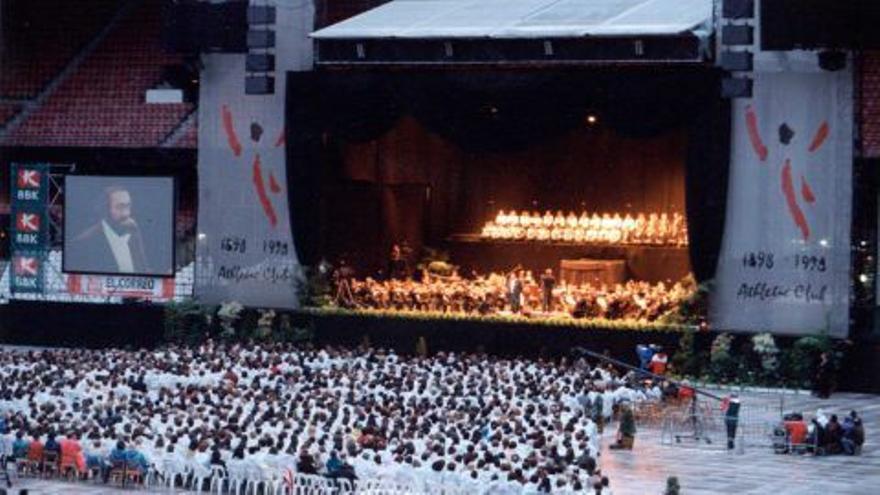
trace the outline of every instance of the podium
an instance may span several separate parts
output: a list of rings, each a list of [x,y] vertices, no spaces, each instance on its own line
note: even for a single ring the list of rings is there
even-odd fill
[[[612,285],[625,282],[626,278],[626,260],[575,259],[563,259],[560,263],[560,279],[571,285],[581,285],[586,284],[599,285],[603,284]]]

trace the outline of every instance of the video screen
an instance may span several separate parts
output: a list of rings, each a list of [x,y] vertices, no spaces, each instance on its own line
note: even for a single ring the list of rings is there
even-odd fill
[[[67,175],[65,181],[63,272],[70,273],[89,273],[115,275],[173,276],[174,272],[175,194],[174,179],[170,177],[136,177]]]

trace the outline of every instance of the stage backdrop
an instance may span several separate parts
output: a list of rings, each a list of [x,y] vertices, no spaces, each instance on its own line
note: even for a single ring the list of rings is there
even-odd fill
[[[311,68],[312,44],[306,37],[312,28],[314,11],[310,0],[277,0],[275,95],[250,97],[244,92],[245,56],[236,54],[204,54],[199,111],[199,200],[197,262],[195,293],[201,302],[213,304],[234,300],[250,306],[289,308],[296,307],[296,281],[299,275],[299,266],[291,233],[285,164],[284,102],[286,72]]]
[[[786,334],[809,334],[827,330],[831,336],[845,337],[849,328],[850,264],[850,234],[852,187],[852,74],[847,70],[838,72],[798,72],[754,73],[754,98],[734,102],[731,169],[725,232],[710,312],[711,324],[718,330],[765,331]]]

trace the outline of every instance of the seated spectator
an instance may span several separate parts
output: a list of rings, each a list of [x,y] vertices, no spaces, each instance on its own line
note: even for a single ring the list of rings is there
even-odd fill
[[[783,422],[790,443],[793,448],[798,448],[806,443],[807,437],[807,424],[802,420],[792,420]]]
[[[137,469],[142,475],[147,473],[149,470],[150,464],[145,454],[136,448],[131,448],[127,450],[126,455],[128,469]]]
[[[855,411],[851,411],[850,415],[845,418],[842,427],[842,432],[841,445],[844,453],[848,455],[854,455],[860,453],[862,445],[864,441],[864,429],[861,420]]]
[[[70,435],[59,443],[60,449],[60,463],[62,471],[71,468],[75,468],[77,472],[82,473],[86,472],[86,462],[82,447],[75,432]]]
[[[53,452],[60,455],[60,443],[57,441],[55,432],[49,432],[47,440],[44,446],[44,450],[46,453]]]
[[[313,456],[306,451],[302,451],[300,455],[299,460],[297,463],[297,471],[303,474],[313,475],[317,474],[317,468]]]
[[[843,434],[843,431],[836,414],[832,414],[826,428],[826,435],[825,450],[826,454],[833,455],[838,454],[842,452],[842,446],[841,442]]]
[[[15,439],[12,444],[12,456],[15,460],[28,458],[29,454],[29,450],[30,444],[24,437],[24,431],[17,431]],[[42,453],[40,453],[40,458],[42,457]]]
[[[107,456],[100,439],[97,439],[90,443],[89,449],[85,449],[84,455],[86,462],[86,468],[89,470],[93,470],[102,471],[104,466],[104,461]]]
[[[44,453],[44,445],[40,440],[38,436],[34,435],[30,443],[29,444],[27,456],[28,460],[34,463],[41,463],[43,459]]]
[[[222,454],[218,445],[215,445],[212,450],[209,462],[210,466],[219,466],[225,468],[226,464],[222,457]]]
[[[108,458],[103,478],[105,483],[107,482],[111,471],[115,469],[121,469],[129,471],[134,470],[138,470],[142,473],[146,473],[147,469],[143,456],[136,452],[127,450],[124,441],[118,441],[115,448],[111,452]]]
[[[327,476],[334,477],[338,476],[343,466],[342,462],[339,458],[336,451],[332,451],[329,458],[326,463]]]

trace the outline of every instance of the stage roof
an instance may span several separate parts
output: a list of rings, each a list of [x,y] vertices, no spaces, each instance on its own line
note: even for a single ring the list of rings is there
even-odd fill
[[[394,0],[370,11],[312,33],[318,48],[318,63],[366,63],[447,62],[499,62],[498,47],[508,52],[530,51],[530,42],[538,51],[532,55],[514,54],[513,60],[537,58],[546,61],[572,59],[627,61],[662,59],[666,61],[704,59],[708,52],[705,48],[712,26],[712,0]],[[655,54],[645,45],[659,40],[691,40],[689,48],[671,56],[662,55],[671,48],[666,46]],[[583,45],[572,54],[571,40],[590,41],[590,51],[600,50],[602,54],[585,55]],[[495,51],[495,60],[482,60],[490,55],[473,53],[491,45]],[[626,39],[631,42],[623,51],[632,53],[628,58],[619,46],[607,42]],[[463,60],[461,50],[456,50],[455,42],[465,48]],[[428,47],[437,44],[440,54]],[[556,54],[557,42],[564,53]],[[393,50],[386,49],[393,42]]]
[[[416,38],[494,38],[507,39],[530,38],[564,38],[588,36],[653,35],[683,34],[703,29],[710,24],[712,15],[712,0],[395,0],[362,14],[315,32],[311,35],[317,39]]]

